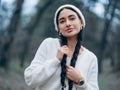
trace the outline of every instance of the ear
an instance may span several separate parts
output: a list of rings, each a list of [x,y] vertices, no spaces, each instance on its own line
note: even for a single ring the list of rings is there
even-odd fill
[[[84,29],[83,28],[83,24],[80,25],[80,30]]]
[[[80,20],[80,26],[83,26],[83,22],[84,21]]]
[[[81,30],[83,28],[83,24],[81,22],[80,27]]]

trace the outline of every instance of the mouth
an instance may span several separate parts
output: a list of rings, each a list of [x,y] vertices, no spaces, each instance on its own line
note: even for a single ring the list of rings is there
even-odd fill
[[[72,32],[73,29],[71,28],[67,28],[66,31],[66,32],[70,33],[68,32]]]

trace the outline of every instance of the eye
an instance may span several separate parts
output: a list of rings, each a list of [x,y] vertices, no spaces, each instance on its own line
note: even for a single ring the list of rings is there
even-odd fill
[[[58,23],[62,24],[66,21],[63,19],[58,21],[60,22]]]
[[[70,20],[75,20],[75,17],[71,17]]]

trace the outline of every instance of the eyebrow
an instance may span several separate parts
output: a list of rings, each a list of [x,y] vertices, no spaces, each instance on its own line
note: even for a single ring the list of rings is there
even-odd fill
[[[69,17],[76,17],[76,16],[72,14],[72,15],[67,16]]]
[[[58,21],[63,20],[64,20],[63,16],[62,18],[58,19]]]
[[[67,17],[71,18],[69,17],[74,17],[76,16],[72,14]],[[62,17],[57,20],[59,21],[63,19],[65,18],[63,17]]]

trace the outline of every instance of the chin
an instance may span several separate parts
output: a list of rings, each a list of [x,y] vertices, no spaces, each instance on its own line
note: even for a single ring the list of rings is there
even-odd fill
[[[72,33],[74,32],[69,32],[71,33],[66,33],[62,35],[65,37],[73,37],[78,35],[78,33],[76,32]]]
[[[77,36],[77,34],[72,35],[74,34],[70,35],[65,35],[65,37],[70,38]]]

